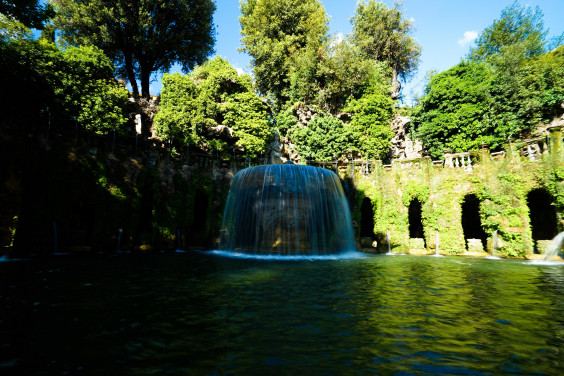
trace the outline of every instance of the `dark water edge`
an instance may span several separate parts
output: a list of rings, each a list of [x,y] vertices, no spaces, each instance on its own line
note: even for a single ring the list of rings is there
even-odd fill
[[[0,375],[357,375],[372,374],[395,375],[425,374],[470,375],[564,375],[564,265],[534,265],[526,261],[372,255],[359,259],[303,261],[282,261],[227,258],[199,252],[182,253],[76,256],[64,256],[0,263]]]

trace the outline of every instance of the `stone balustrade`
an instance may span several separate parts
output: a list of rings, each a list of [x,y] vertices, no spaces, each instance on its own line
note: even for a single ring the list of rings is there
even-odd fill
[[[444,167],[449,168],[460,168],[465,171],[472,172],[472,166],[478,164],[478,152],[474,152],[470,152],[456,153],[455,154],[449,153],[445,153],[444,156],[445,160]]]
[[[517,145],[520,155],[527,158],[532,162],[542,160],[543,156],[549,153],[549,142],[547,137],[536,137],[538,138],[531,139]]]

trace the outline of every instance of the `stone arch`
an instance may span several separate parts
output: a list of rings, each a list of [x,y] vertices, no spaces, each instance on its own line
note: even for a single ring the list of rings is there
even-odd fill
[[[534,245],[534,250],[537,254],[539,251],[537,245],[537,240],[550,240],[558,234],[558,224],[555,206],[554,205],[554,197],[544,188],[539,188],[531,190],[527,195],[527,203],[529,210],[529,215],[533,241]]]
[[[374,231],[375,224],[374,219],[374,210],[372,201],[369,197],[365,197],[362,201],[361,206],[361,212],[360,235],[361,238],[365,237],[369,237],[373,240],[377,239],[376,238]]]
[[[461,206],[461,223],[464,235],[464,239],[466,244],[466,248],[468,249],[468,239],[480,239],[484,250],[487,251],[487,235],[482,226],[480,215],[480,199],[474,194],[467,194],[463,199]]]

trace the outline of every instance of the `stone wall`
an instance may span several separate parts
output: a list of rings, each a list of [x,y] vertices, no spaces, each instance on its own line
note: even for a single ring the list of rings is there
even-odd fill
[[[499,254],[511,256],[526,256],[533,253],[534,247],[526,196],[534,189],[543,189],[553,197],[557,213],[558,229],[563,232],[564,194],[564,159],[562,153],[562,134],[558,127],[551,130],[550,143],[545,146],[542,154],[528,155],[530,143],[526,142],[514,144],[503,153],[491,153],[486,149],[476,152],[445,155],[444,160],[432,162],[428,157],[409,160],[395,160],[389,167],[375,161],[368,169],[359,162],[355,170],[354,178],[358,196],[357,203],[366,197],[370,198],[374,207],[375,236],[379,244],[384,244],[387,230],[391,235],[392,248],[398,251],[408,251],[410,242],[409,233],[408,209],[412,200],[417,199],[422,203],[422,220],[427,245],[432,244],[436,231],[440,234],[440,249],[446,253],[459,254],[467,252],[461,213],[462,204],[468,195],[475,195],[480,201],[479,213],[482,227],[489,239],[496,230],[502,247],[496,250]],[[360,221],[359,205],[355,205],[354,219]],[[344,175],[351,168],[341,170]],[[546,142],[544,138],[535,142]]]

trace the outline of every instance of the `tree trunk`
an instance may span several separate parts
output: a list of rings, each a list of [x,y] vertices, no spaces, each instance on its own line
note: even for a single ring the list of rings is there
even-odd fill
[[[392,89],[391,96],[393,100],[398,99],[400,95],[401,85],[401,84],[398,79],[398,72],[397,63],[394,63],[394,64],[392,68]]]
[[[142,97],[148,100],[150,99],[150,94],[149,90],[150,84],[150,79],[151,71],[142,66],[141,69],[141,83]]]
[[[135,74],[134,72],[132,58],[130,53],[124,51],[124,58],[126,67],[126,71],[130,85],[131,85],[134,99],[137,100],[139,97],[139,91]]]

